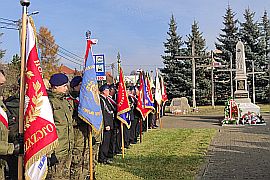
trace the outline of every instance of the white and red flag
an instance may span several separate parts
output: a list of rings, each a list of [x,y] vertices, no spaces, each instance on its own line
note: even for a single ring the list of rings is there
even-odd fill
[[[156,68],[156,78],[155,93],[155,99],[157,103],[158,106],[160,106],[162,102],[162,95],[160,81],[158,70]]]
[[[1,121],[8,130],[8,120],[7,115],[5,111],[1,106],[0,109],[0,123]]]
[[[31,25],[30,20],[28,20],[27,27],[26,52],[26,60],[27,58],[26,66],[25,81],[26,83],[25,100],[24,127],[24,149],[25,153],[24,156],[25,176],[26,180],[36,180],[45,179],[47,172],[47,159],[46,155],[53,150],[56,146],[58,142],[58,138],[54,122],[52,110],[48,97],[45,86],[43,82],[42,75],[42,71],[39,60],[36,45],[36,40],[34,30],[34,26]]]
[[[161,88],[162,100],[164,104],[167,100],[168,102],[168,99],[166,91],[166,87],[164,83],[163,77],[161,75]]]

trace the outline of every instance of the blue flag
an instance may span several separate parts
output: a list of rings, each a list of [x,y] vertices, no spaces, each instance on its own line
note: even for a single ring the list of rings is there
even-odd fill
[[[85,58],[85,66],[82,83],[80,90],[80,97],[78,111],[80,117],[87,123],[91,126],[94,131],[100,131],[102,124],[102,113],[100,105],[99,92],[98,86],[96,78],[96,74],[94,61],[91,50],[91,45],[94,43],[90,40],[87,40],[87,46]]]
[[[155,110],[154,106],[154,102],[152,97],[151,97],[152,95],[150,87],[150,82],[149,84],[148,78],[145,74],[143,80],[144,99],[144,103],[145,107],[146,108],[150,110],[148,111]]]

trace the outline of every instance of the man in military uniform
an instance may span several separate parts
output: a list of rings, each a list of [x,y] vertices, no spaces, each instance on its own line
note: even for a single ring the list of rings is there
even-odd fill
[[[71,178],[70,174],[70,170],[72,157],[72,152],[74,145],[74,137],[72,113],[73,108],[71,104],[67,101],[66,96],[68,89],[67,82],[68,84],[68,77],[62,73],[58,73],[51,76],[49,81],[52,87],[52,91],[49,95],[49,99],[51,103],[52,107],[54,120],[56,127],[58,138],[59,146],[55,149],[53,153],[48,156],[48,161],[49,169],[47,179],[69,179]]]
[[[106,164],[110,164],[113,162],[108,159],[110,158],[108,152],[109,154],[109,149],[110,145],[113,140],[112,134],[113,132],[113,123],[114,113],[112,108],[107,97],[108,97],[110,92],[109,89],[109,87],[106,83],[99,88],[100,93],[101,91],[100,97],[100,101],[103,118],[103,126],[104,124],[103,133],[103,137],[102,142],[100,146],[99,153],[99,157],[98,161],[101,163]]]
[[[82,77],[80,76],[76,76],[71,80],[70,85],[71,89],[70,96],[66,99],[74,105],[73,118],[75,120],[74,131],[74,145],[72,162],[71,169],[72,169],[71,174],[72,179],[85,179],[89,177],[89,130],[90,126],[80,118],[78,114],[79,98],[80,89],[82,81]],[[92,139],[93,141],[92,145],[93,151],[92,150],[93,156],[93,167],[94,177],[95,175],[95,166],[97,162],[98,144],[96,141],[97,135],[95,138],[93,135]]]
[[[0,102],[0,145],[1,143],[0,150],[0,178],[1,180],[5,180],[6,179],[5,175],[5,171],[9,170],[8,169],[7,163],[6,161],[8,158],[7,154],[8,155],[14,154],[18,154],[20,149],[20,148],[19,144],[15,143],[16,144],[10,143],[8,143],[8,120],[6,112],[6,108],[1,99]],[[6,80],[4,74],[2,70],[0,70],[0,86],[2,86],[5,82]]]

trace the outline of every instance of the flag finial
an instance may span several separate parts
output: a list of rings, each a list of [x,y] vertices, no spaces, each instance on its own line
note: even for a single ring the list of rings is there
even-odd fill
[[[86,39],[90,39],[91,33],[91,31],[89,29],[86,33]]]
[[[20,4],[23,6],[29,7],[28,6],[30,5],[30,1],[28,0],[20,0]]]

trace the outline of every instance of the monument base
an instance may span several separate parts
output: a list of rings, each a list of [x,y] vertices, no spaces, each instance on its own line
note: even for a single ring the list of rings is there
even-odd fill
[[[238,98],[240,99],[235,99],[235,100],[239,107],[240,110],[241,108],[240,117],[241,117],[246,114],[250,113],[254,113],[259,116],[260,116],[260,107],[255,104],[251,103],[251,102],[250,98]]]
[[[237,98],[233,100],[232,99],[227,102],[225,108],[225,116],[224,120],[221,121],[222,125],[266,125],[266,123],[262,117],[260,113],[260,107],[250,102],[252,101],[248,98]]]

